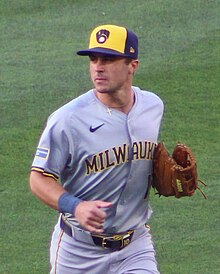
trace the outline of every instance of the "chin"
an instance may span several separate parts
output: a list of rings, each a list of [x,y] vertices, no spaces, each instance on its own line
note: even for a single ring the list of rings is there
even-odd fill
[[[110,93],[110,91],[108,89],[104,88],[95,87],[95,90],[100,93]]]

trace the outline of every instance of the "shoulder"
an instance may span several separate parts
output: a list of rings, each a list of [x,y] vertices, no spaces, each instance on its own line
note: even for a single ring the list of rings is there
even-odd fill
[[[92,90],[89,90],[89,91],[75,98],[69,102],[59,108],[55,111],[49,116],[48,121],[54,122],[56,121],[69,122],[69,120],[74,118],[74,116],[78,116],[81,111],[82,113],[83,109],[87,108],[89,104],[91,104],[94,100],[94,98]]]
[[[155,93],[151,91],[148,91],[140,89],[139,87],[134,86],[132,87],[135,92],[135,93],[137,97],[137,99],[139,99],[144,103],[158,104],[158,107],[159,105],[162,109],[164,106],[164,104],[161,98]]]

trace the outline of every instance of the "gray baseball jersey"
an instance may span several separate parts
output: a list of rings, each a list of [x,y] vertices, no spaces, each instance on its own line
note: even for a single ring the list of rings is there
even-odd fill
[[[132,87],[135,95],[135,103],[128,115],[115,109],[110,109],[100,102],[95,95],[93,89],[68,103],[53,113],[49,118],[46,127],[42,133],[33,163],[32,169],[41,172],[47,176],[51,176],[57,179],[69,193],[83,200],[102,200],[112,202],[113,206],[106,209],[107,217],[104,226],[105,233],[111,233],[120,232],[139,227],[146,223],[151,213],[147,198],[147,194],[149,190],[149,178],[151,174],[153,153],[157,140],[163,112],[163,103],[159,97],[152,92],[144,91],[136,87]],[[73,217],[68,215],[70,220],[75,226],[79,226],[77,222]]]

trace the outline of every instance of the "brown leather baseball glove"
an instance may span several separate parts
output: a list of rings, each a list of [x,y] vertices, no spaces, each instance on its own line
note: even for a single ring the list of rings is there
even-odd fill
[[[205,183],[198,179],[197,173],[197,169],[196,160],[190,149],[186,145],[182,144],[177,144],[171,157],[165,147],[164,143],[160,142],[157,146],[154,153],[153,166],[152,186],[156,189],[159,196],[174,196],[178,198],[186,196],[192,196],[197,188],[201,192],[204,198],[208,198],[206,196],[198,186],[198,182],[202,183],[203,185],[207,186]]]

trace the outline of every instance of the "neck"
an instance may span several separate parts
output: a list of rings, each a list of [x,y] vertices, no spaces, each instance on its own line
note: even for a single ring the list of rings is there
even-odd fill
[[[100,93],[96,91],[95,92],[96,95],[99,100],[104,104],[105,104],[108,109],[116,109],[123,112],[127,114],[131,109],[134,103],[134,93],[132,89],[131,89],[127,92],[118,92],[114,94],[104,93]]]

